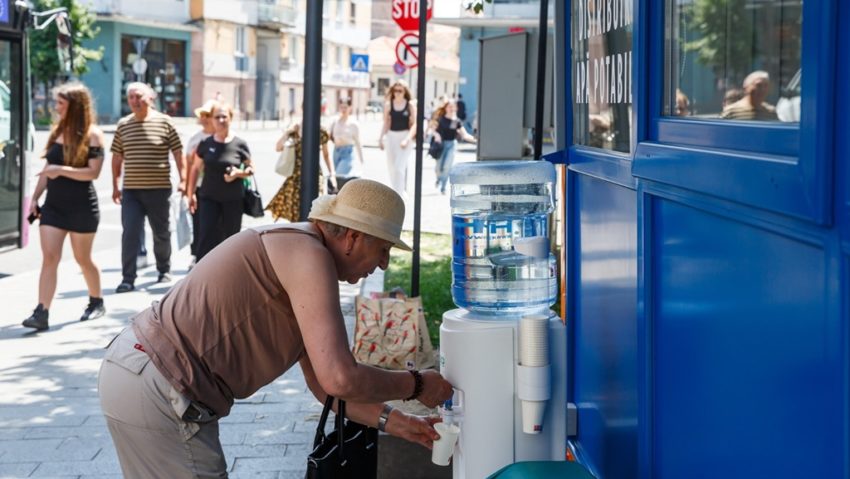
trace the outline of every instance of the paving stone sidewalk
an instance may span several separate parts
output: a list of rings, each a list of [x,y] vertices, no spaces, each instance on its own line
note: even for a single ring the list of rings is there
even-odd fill
[[[30,334],[19,322],[29,315],[36,302],[39,266],[35,265],[33,271],[0,279],[3,312],[0,316],[0,478],[121,478],[120,467],[100,409],[97,393],[97,375],[105,344],[128,323],[132,315],[160,297],[171,285],[156,284],[156,269],[152,265],[140,271],[136,292],[114,295],[114,288],[120,281],[120,254],[118,248],[99,252],[94,259],[100,265],[108,316],[85,323],[77,321],[87,302],[85,283],[73,258],[66,259],[59,267],[57,296],[50,310],[50,331]],[[248,399],[238,401],[231,415],[221,421],[221,437],[231,478],[258,478],[299,479],[304,477],[306,459],[321,408],[307,388],[300,368],[295,367]],[[353,323],[354,298],[362,286],[340,283],[341,302],[350,334]],[[185,276],[189,258],[187,249],[174,253],[174,283]],[[382,277],[371,279],[371,284],[382,283]]]

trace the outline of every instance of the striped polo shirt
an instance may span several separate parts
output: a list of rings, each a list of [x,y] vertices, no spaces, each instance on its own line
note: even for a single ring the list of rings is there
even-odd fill
[[[171,188],[169,155],[170,151],[182,151],[182,144],[169,116],[156,111],[150,110],[146,118],[141,121],[131,114],[121,119],[118,123],[111,147],[111,153],[123,155],[123,189],[150,189]]]

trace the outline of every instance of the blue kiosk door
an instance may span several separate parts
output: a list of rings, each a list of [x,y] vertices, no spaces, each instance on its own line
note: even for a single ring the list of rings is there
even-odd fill
[[[563,157],[567,165],[567,309],[570,344],[570,399],[578,408],[577,437],[570,438],[579,459],[599,478],[681,479],[686,478],[849,478],[850,474],[850,178],[850,28],[850,2],[835,0],[569,0],[562,27],[566,32],[566,134],[572,141]]]

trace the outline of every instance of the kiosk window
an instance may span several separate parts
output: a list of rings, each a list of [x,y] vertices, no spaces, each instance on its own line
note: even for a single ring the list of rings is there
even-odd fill
[[[576,144],[627,153],[631,151],[632,68],[633,0],[571,0],[571,34],[572,56],[571,63],[573,116],[574,120],[573,135]]]
[[[667,116],[694,117],[702,119],[800,122],[802,0],[666,0],[665,35],[665,80],[663,114]]]

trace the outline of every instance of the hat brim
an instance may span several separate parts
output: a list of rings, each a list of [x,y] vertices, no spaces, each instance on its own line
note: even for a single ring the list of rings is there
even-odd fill
[[[194,113],[196,117],[200,118],[202,114],[210,115],[212,112],[199,107],[194,110]]]
[[[310,215],[309,219],[315,219],[324,221],[355,230],[375,237],[393,243],[393,246],[406,251],[412,251],[412,248],[402,241],[400,237],[394,236],[392,234],[378,230],[367,223],[360,222],[352,219],[339,216],[329,213]]]

